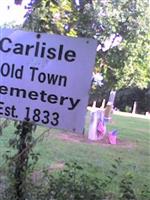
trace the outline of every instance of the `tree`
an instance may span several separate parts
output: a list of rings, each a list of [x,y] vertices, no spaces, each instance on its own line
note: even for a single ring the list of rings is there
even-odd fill
[[[104,15],[108,17],[102,17],[102,22],[105,27],[105,35],[110,38],[113,33],[114,36],[112,42],[109,49],[104,52],[102,48],[99,53],[99,62],[102,68],[102,70],[105,74],[106,78],[111,86],[117,88],[137,86],[141,88],[147,86],[149,79],[149,57],[148,53],[149,45],[148,43],[150,39],[149,34],[150,28],[148,24],[149,18],[148,19],[149,14],[148,11],[149,9],[148,2],[144,1],[130,1],[114,1],[106,6],[105,9],[106,11]],[[122,41],[118,46],[113,47],[114,42],[117,37],[121,37]],[[101,36],[97,39],[101,40]],[[103,40],[102,42],[103,46],[104,44]]]
[[[27,19],[25,23],[25,27],[31,30],[45,32],[74,36],[87,37],[92,37],[98,40],[99,46],[99,51],[97,52],[97,56],[95,70],[104,74],[105,80],[110,89],[113,88],[119,88],[137,86],[141,88],[146,87],[150,79],[150,58],[149,53],[150,43],[150,7],[148,1],[144,0],[123,0],[119,1],[115,0],[111,1],[104,1],[100,0],[86,1],[85,0],[79,1],[65,0],[55,1],[46,0],[36,1],[31,0],[30,8],[27,14]],[[122,40],[117,46],[116,43],[117,38],[118,39]],[[110,44],[108,47],[108,41]]]

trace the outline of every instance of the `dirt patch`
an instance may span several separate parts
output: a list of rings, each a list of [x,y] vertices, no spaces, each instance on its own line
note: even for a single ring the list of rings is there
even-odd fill
[[[61,133],[62,134],[58,134],[56,137],[64,141],[68,142],[79,143],[87,141],[86,140],[86,138],[84,136],[70,133],[66,134],[67,133]]]
[[[84,135],[80,135],[69,133],[60,133],[62,134],[57,134],[59,135],[55,136],[63,141],[75,143],[85,143],[95,145],[107,146],[108,147],[113,146],[123,148],[133,148],[137,145],[136,144],[128,140],[125,140],[117,139],[117,144],[115,145],[110,144],[110,143],[107,136],[106,136],[101,140],[96,141],[92,141],[87,138],[88,137]]]

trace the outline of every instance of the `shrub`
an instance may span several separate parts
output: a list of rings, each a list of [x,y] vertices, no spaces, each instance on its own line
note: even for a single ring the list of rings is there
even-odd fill
[[[137,200],[135,193],[133,189],[133,184],[132,180],[133,178],[131,174],[129,173],[125,175],[121,181],[120,186],[119,184],[120,188],[120,195],[119,200]]]
[[[46,172],[44,176],[40,185],[36,185],[36,187],[34,187],[34,191],[32,191],[32,198],[30,199],[43,200],[94,200],[99,200],[104,199],[105,194],[104,187],[102,187],[102,183],[100,179],[91,177],[86,174],[83,173],[83,168],[76,163],[72,163],[67,163],[65,169],[57,174],[53,174],[53,175]]]

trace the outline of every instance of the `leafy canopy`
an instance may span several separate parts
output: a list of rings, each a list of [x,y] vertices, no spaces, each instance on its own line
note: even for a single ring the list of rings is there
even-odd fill
[[[150,81],[150,56],[149,52],[150,46],[150,6],[148,0],[114,0],[110,1],[106,0],[95,0],[91,1],[85,0],[80,1],[70,0],[36,0],[32,0],[29,6],[28,14],[26,15],[27,19],[24,25],[27,29],[42,32],[46,32],[59,34],[73,36],[88,37],[92,37],[97,40],[99,45],[97,54],[95,70],[103,73],[105,81],[109,88],[113,88],[118,89],[118,88],[138,86],[140,88],[146,87]]]

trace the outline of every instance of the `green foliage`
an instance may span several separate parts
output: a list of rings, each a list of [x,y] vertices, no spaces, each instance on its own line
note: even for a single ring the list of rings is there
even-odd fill
[[[0,137],[3,133],[4,128],[5,128],[9,125],[10,121],[11,120],[5,119],[0,119]]]
[[[26,183],[26,190],[24,196],[25,199],[30,200],[47,200],[51,199],[62,200],[66,199],[73,200],[103,200],[104,198],[109,199],[110,194],[107,190],[108,185],[112,182],[113,178],[117,175],[117,171],[119,166],[120,161],[119,159],[112,165],[112,169],[110,171],[109,176],[107,175],[105,180],[100,179],[102,178],[93,177],[84,172],[84,168],[75,162],[66,163],[65,168],[61,171],[58,173],[50,174],[48,171],[44,171],[44,175],[43,177],[39,177],[39,179],[38,183],[33,183],[32,179],[29,177]],[[13,189],[9,188],[10,189],[6,191],[3,196],[3,200],[7,199],[8,200],[12,199],[15,200],[18,198],[14,195],[14,193]]]
[[[143,189],[142,187],[140,198],[143,200],[148,200],[150,197],[150,190],[148,185],[144,184]]]
[[[108,187],[117,176],[118,178],[118,168],[119,170],[121,160],[117,159],[112,165],[110,170],[106,176],[106,178],[101,178],[93,177],[87,174],[82,166],[74,162],[66,163],[66,164],[63,170],[57,173],[49,173],[49,171],[44,171],[42,178],[41,176],[37,177],[37,181],[35,184],[29,176],[26,183],[26,187],[25,200],[51,200],[62,200],[66,199],[73,200],[103,200],[105,199],[110,200],[114,200],[118,199],[123,200],[137,200],[132,181],[134,180],[130,172],[123,176],[120,183],[118,182],[116,186],[120,188],[119,194],[112,193]],[[11,200],[9,199],[17,200],[17,197],[14,196],[14,190],[7,190],[5,194],[3,194],[3,200]],[[141,196],[143,200],[148,197],[147,188],[145,187],[141,192]]]
[[[9,172],[9,176],[8,177],[10,181],[10,186],[8,187],[8,191],[6,194],[6,199],[8,198],[7,196],[11,191],[12,196],[11,197],[12,199],[21,200],[25,200],[26,190],[26,179],[27,173],[33,165],[38,159],[38,155],[34,154],[32,150],[32,147],[34,143],[33,140],[32,134],[35,130],[35,126],[32,124],[28,122],[17,122],[16,120],[15,125],[16,129],[14,133],[16,138],[12,138],[9,140],[9,144],[11,148],[15,149],[16,153],[12,156],[9,151],[8,153],[4,155],[7,163],[8,163]],[[29,159],[30,157],[33,162],[32,163],[30,162],[29,164]]]
[[[44,190],[40,196],[38,192],[38,194],[35,198],[38,200],[44,200],[53,199],[62,200],[66,199],[73,200],[81,200],[85,199],[89,200],[98,199],[103,199],[104,197],[104,188],[101,187],[100,180],[97,178],[92,178],[87,175],[83,173],[83,168],[76,163],[67,163],[65,169],[57,175],[52,175],[46,174],[42,187]],[[42,188],[40,184],[39,189]]]
[[[69,32],[71,36],[76,35],[76,33],[72,27],[73,25],[74,27],[74,22],[77,20],[72,16],[74,16],[74,12],[73,8],[72,1],[68,1],[64,0],[59,1],[59,4],[55,3],[55,1],[47,0],[40,0],[42,1],[37,1],[31,5],[31,8],[32,12],[28,11],[26,15],[27,18],[24,24],[24,27],[25,29],[39,32],[45,32],[59,34],[66,34]],[[69,30],[65,29],[65,25],[67,29],[68,25],[69,26]]]
[[[88,37],[92,37],[96,39],[101,48],[97,53],[95,68],[95,71],[100,72],[103,74],[105,82],[103,87],[92,87],[91,95],[91,99],[97,99],[97,95],[102,100],[107,92],[107,95],[111,89],[117,89],[129,87],[135,87],[144,88],[148,86],[150,78],[150,56],[149,52],[150,46],[150,8],[148,0],[141,0],[137,1],[133,0],[109,1],[101,1],[97,0],[93,1],[82,1],[81,5],[77,7],[72,0],[66,1],[68,0],[53,1],[47,0],[35,1],[27,14],[27,19],[24,25],[26,29],[39,32],[45,32],[71,36]],[[120,38],[122,41],[115,46],[116,40]]]
[[[136,195],[135,197],[135,193],[133,189],[133,184],[132,180],[133,178],[131,174],[129,173],[125,175],[121,181],[120,186],[120,195],[119,200],[137,200]]]
[[[146,87],[149,81],[149,74],[150,67],[149,63],[150,55],[149,57],[150,40],[149,36],[150,30],[150,26],[148,25],[149,17],[149,11],[150,7],[148,5],[148,1],[134,1],[127,0],[123,1],[114,1],[111,3],[105,4],[106,17],[100,16],[103,25],[104,24],[106,28],[105,29],[107,37],[110,37],[111,34],[115,34],[110,47],[107,51],[101,51],[99,57],[99,64],[105,69],[101,70],[105,73],[106,78],[108,81],[110,86],[114,88],[119,88],[131,86],[137,86],[141,88]],[[122,36],[122,42],[117,46],[113,48],[113,42],[118,36]]]

